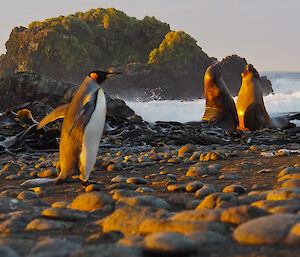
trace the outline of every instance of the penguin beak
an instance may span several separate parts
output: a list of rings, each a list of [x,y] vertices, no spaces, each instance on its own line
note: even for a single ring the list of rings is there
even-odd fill
[[[109,78],[123,73],[119,72],[116,72],[114,73],[110,73],[106,75],[106,78]]]

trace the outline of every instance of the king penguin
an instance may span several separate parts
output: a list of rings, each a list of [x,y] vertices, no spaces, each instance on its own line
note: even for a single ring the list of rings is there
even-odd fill
[[[40,121],[36,129],[40,129],[47,124],[54,121],[59,118],[64,118],[61,133],[59,151],[59,162],[57,166],[57,171],[58,177],[56,180],[56,184],[62,184],[68,178],[74,175],[78,175],[83,185],[87,184],[91,172],[95,164],[101,137],[102,135],[105,124],[106,112],[106,101],[103,89],[99,86],[108,78],[121,73],[110,73],[102,71],[92,71],[85,79],[75,94],[72,100],[69,104],[62,105],[55,109]]]

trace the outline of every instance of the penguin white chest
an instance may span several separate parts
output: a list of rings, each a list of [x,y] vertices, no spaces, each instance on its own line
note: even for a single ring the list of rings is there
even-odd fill
[[[88,180],[91,172],[95,164],[99,146],[100,141],[103,131],[105,123],[106,113],[106,101],[104,93],[102,89],[99,89],[96,104],[95,109],[91,116],[89,121],[84,130],[82,148],[80,155],[80,159],[81,165],[79,165],[81,175],[81,179]]]

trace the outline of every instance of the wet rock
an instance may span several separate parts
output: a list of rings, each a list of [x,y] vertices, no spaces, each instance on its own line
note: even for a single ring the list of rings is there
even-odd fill
[[[197,198],[202,198],[212,194],[216,192],[215,188],[211,187],[204,187],[196,191],[195,196]]]
[[[9,175],[17,174],[19,170],[20,171],[21,170],[21,166],[18,164],[14,162],[10,162],[8,163],[2,168],[0,172],[0,176],[5,177]]]
[[[140,187],[136,189],[136,192],[139,193],[150,193],[155,191],[151,188],[147,187]]]
[[[220,175],[219,178],[219,179],[230,180],[238,180],[242,179],[242,177],[238,175],[234,174],[222,174],[224,175]]]
[[[135,191],[131,190],[119,189],[117,189],[112,192],[114,192],[113,194],[113,198],[114,200],[118,200],[124,197],[132,197],[140,195]]]
[[[191,144],[187,144],[183,146],[178,150],[178,157],[185,157],[185,155],[183,154],[188,153],[193,153],[196,149],[197,148],[193,145]]]
[[[11,237],[13,238],[7,237],[5,238],[0,239],[0,246],[2,247],[6,247],[14,250],[18,254],[21,256],[27,255],[31,249],[36,243],[36,240],[19,238]],[[5,257],[7,256],[0,250],[0,256]],[[10,256],[9,254],[8,257]]]
[[[164,209],[169,211],[170,209],[171,211],[171,207],[167,202],[160,198],[150,195],[142,195],[140,196],[123,198],[119,199],[118,203],[124,203],[130,206],[147,206]]]
[[[124,245],[128,246],[142,249],[144,245],[144,238],[143,236],[139,236],[134,235],[126,237],[120,239],[118,242],[118,244]]]
[[[4,246],[0,246],[0,256],[5,257],[19,257],[19,255],[13,250],[9,248]]]
[[[247,244],[272,244],[282,242],[288,234],[290,230],[300,219],[299,215],[287,214],[274,214],[254,219],[242,224],[235,229],[233,235],[235,239],[240,243]]]
[[[71,228],[72,225],[69,223],[64,222],[60,221],[53,220],[40,218],[38,218],[33,220],[26,226],[26,230],[63,230]]]
[[[267,200],[277,200],[294,199],[299,199],[300,201],[300,188],[278,188],[280,189],[273,190],[268,192],[266,199]]]
[[[147,183],[146,179],[138,177],[131,177],[127,179],[126,182],[128,183],[140,185],[138,184],[147,184]]]
[[[142,234],[148,234],[161,231],[170,231],[184,234],[188,232],[201,230],[202,231],[208,231],[206,230],[215,231],[223,234],[227,230],[225,225],[221,223],[217,222],[202,221],[198,220],[194,221],[178,220],[164,219],[158,220],[160,219],[154,219],[148,218],[142,222],[139,228],[139,233]]]
[[[300,179],[300,172],[296,172],[298,173],[287,174],[283,176],[279,177],[277,181],[279,182],[289,179]]]
[[[205,209],[212,209],[217,208],[232,207],[239,204],[239,202],[235,194],[231,193],[213,193],[204,198],[203,200],[196,209],[198,210]]]
[[[207,172],[207,167],[205,166],[191,166],[186,173],[186,176],[190,176],[195,177],[203,175],[207,173],[208,171]]]
[[[196,210],[182,211],[169,218],[172,220],[192,221],[220,221],[221,213],[221,211],[220,210],[208,209],[205,209],[201,210]]]
[[[282,177],[289,174],[300,173],[300,169],[295,167],[287,167],[283,169],[283,171],[282,169],[278,175],[278,177]]]
[[[71,253],[70,257],[81,257],[85,256],[110,257],[114,256],[121,257],[129,257],[127,256],[134,257],[141,257],[142,253],[140,249],[123,245],[117,244],[102,244],[98,245],[90,245],[86,247],[78,248],[74,251]]]
[[[122,183],[116,183],[112,185],[106,187],[107,190],[122,189],[135,190],[139,187],[137,185],[133,184],[126,183],[120,182]]]
[[[20,193],[19,194],[17,197],[19,199],[24,200],[28,200],[37,198],[38,196],[37,194],[31,191],[24,191]]]
[[[199,181],[191,181],[193,182],[189,182],[186,186],[186,188],[185,188],[187,192],[195,192],[199,189],[203,187],[202,186],[205,184]]]
[[[243,186],[239,185],[228,185],[230,186],[226,186],[222,191],[222,192],[227,193],[234,193],[241,194],[245,193],[245,188]]]
[[[91,244],[100,244],[115,243],[122,238],[123,238],[123,233],[122,233],[119,231],[110,231],[112,232],[107,232],[101,233],[103,232],[93,234],[88,237],[85,241],[86,243]]]
[[[139,231],[140,224],[147,218],[152,218],[156,219],[165,218],[170,216],[170,214],[164,210],[150,207],[133,207],[124,207],[119,209],[115,211],[110,215],[103,219],[96,222],[98,225],[102,225],[103,229],[103,232],[116,231],[121,231],[125,236],[129,236],[135,234]]]
[[[8,213],[13,211],[17,211],[32,210],[32,207],[31,207],[22,200],[17,199],[9,197],[0,197],[0,213]]]
[[[60,239],[47,238],[39,242],[31,249],[30,254],[39,256],[39,254],[42,256],[45,256],[41,254],[51,253],[53,255],[51,256],[56,256],[60,257],[67,256],[71,253],[78,248],[81,246],[71,241]]]
[[[289,199],[287,200],[262,200],[254,202],[251,205],[268,211],[273,208],[281,206],[300,206],[300,200]]]
[[[69,208],[71,205],[71,203],[66,201],[58,201],[60,202],[56,202],[51,205],[51,207],[56,208]]]
[[[87,192],[89,193],[84,193],[79,195],[72,201],[71,208],[74,209],[82,211],[93,211],[97,209],[105,207],[106,205],[110,205],[112,206],[114,205],[114,201],[108,196],[104,194],[96,192]]]
[[[300,222],[297,223],[293,226],[289,232],[290,233],[286,236],[285,241],[288,244],[294,246],[298,246],[300,242]]]
[[[285,179],[281,185],[282,188],[300,188],[300,179],[287,179],[286,181]]]
[[[172,192],[181,191],[185,191],[186,185],[184,184],[171,184],[173,185],[169,185],[167,188],[168,191]]]
[[[31,215],[33,214],[20,212],[19,213],[13,214],[11,214],[9,218],[1,223],[0,224],[0,232],[5,233],[11,233],[20,232],[24,230],[28,223],[36,217],[36,215]]]
[[[196,242],[198,246],[202,246],[210,244],[219,244],[227,242],[228,240],[225,236],[219,233],[211,231],[192,231],[194,232],[189,232],[185,234],[187,237]]]
[[[126,182],[127,178],[120,175],[117,176],[111,179],[111,183],[117,183]]]
[[[47,186],[51,184],[55,184],[55,179],[43,178],[38,178],[34,179],[31,179],[27,180],[20,185],[24,188],[38,187]]]
[[[57,173],[55,168],[53,166],[52,168],[44,169],[38,172],[37,177],[42,178],[53,178],[57,176]]]
[[[256,207],[247,205],[242,205],[244,206],[238,206],[226,209],[227,210],[222,211],[220,221],[235,224],[241,224],[249,220],[263,216],[269,215],[270,213],[266,211]]]
[[[144,240],[145,242],[144,251],[150,254],[160,254],[172,256],[171,255],[187,256],[193,254],[197,252],[197,247],[196,243],[192,240],[181,234],[172,232],[158,232],[147,235]]]
[[[88,214],[85,212],[80,211],[76,210],[60,208],[55,208],[51,207],[53,208],[48,208],[42,211],[42,215],[47,218],[57,219],[59,220],[74,221],[84,219],[88,217]]]

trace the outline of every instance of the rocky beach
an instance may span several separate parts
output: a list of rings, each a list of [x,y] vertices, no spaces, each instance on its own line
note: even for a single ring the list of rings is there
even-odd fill
[[[235,130],[236,126],[230,132],[216,126],[216,117],[200,122],[201,117],[199,109],[189,109],[197,114],[195,122],[157,120],[157,113],[162,112],[161,105],[155,108],[147,107],[147,119],[128,105],[154,100],[165,100],[173,113],[178,111],[172,104],[179,102],[198,100],[204,96],[204,73],[217,59],[206,54],[193,37],[183,31],[173,31],[168,24],[148,15],[139,20],[113,8],[99,8],[31,23],[27,26],[14,27],[6,44],[6,51],[0,58],[0,257],[129,257],[168,256],[215,257],[219,256],[238,257],[300,256],[300,126],[291,126],[287,129],[267,128],[254,131]],[[70,102],[83,79],[92,71],[98,69],[120,74],[102,84],[105,94],[107,110],[105,127],[93,170],[85,186],[78,177],[73,176],[59,186],[56,182],[62,120],[57,120],[36,131],[39,121],[57,107]],[[264,96],[268,95],[267,105],[271,102],[274,113],[298,112],[299,73],[291,74],[266,73],[258,79]],[[228,95],[237,96],[242,82],[241,74],[248,63],[245,58],[232,54],[220,60],[220,71],[228,88]],[[275,79],[276,96],[268,76]],[[189,116],[184,111],[179,118]]]
[[[286,130],[266,129],[253,132],[247,131],[237,131],[230,134],[212,124],[187,124],[176,122],[162,122],[150,123],[145,121],[119,99],[114,100],[108,97],[108,127],[102,138],[95,167],[90,178],[90,185],[84,186],[75,178],[62,185],[55,185],[56,167],[58,160],[58,138],[61,122],[56,122],[40,132],[35,131],[35,122],[52,109],[48,102],[29,102],[6,111],[1,117],[1,132],[0,181],[1,185],[0,200],[0,256],[29,257],[126,256],[298,256],[300,252],[296,247],[300,241],[299,225],[300,221],[300,140],[298,127]],[[9,144],[12,137],[14,144]]]

